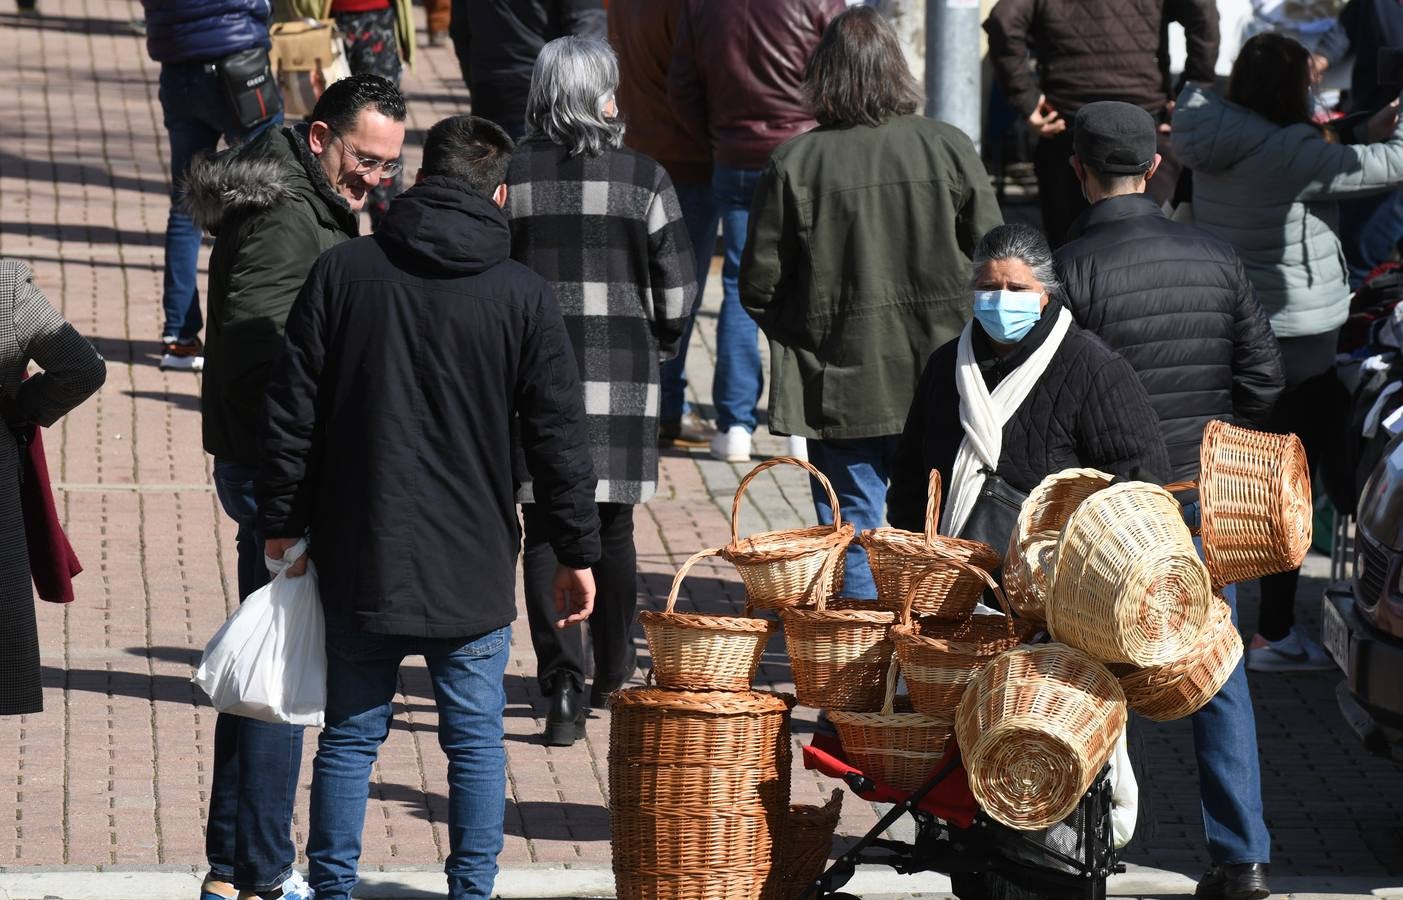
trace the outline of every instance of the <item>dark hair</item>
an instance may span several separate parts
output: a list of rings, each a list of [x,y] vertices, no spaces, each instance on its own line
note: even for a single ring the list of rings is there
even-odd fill
[[[406,120],[406,109],[404,97],[393,83],[381,76],[362,72],[340,80],[328,86],[316,103],[311,116],[311,120],[323,122],[335,133],[344,134],[354,129],[361,112],[370,108],[399,123]]]
[[[429,129],[425,138],[421,171],[424,176],[443,176],[464,182],[480,193],[491,195],[504,181],[514,148],[514,142],[501,127],[483,118],[469,115],[459,115],[443,119]]]
[[[1309,51],[1294,39],[1275,33],[1261,33],[1244,43],[1233,66],[1227,89],[1227,99],[1254,112],[1282,127],[1301,123],[1314,124],[1309,96],[1311,80]]]
[[[972,258],[971,287],[978,283],[979,274],[987,263],[998,260],[1016,259],[1025,263],[1050,297],[1060,296],[1061,282],[1057,271],[1053,252],[1043,232],[1036,228],[1022,223],[1010,223],[997,226],[986,233],[976,246]]]
[[[853,7],[838,15],[825,30],[806,68],[802,89],[802,99],[820,124],[845,126],[862,124],[875,127],[894,116],[913,114],[922,104],[923,92],[909,70],[894,28],[872,7]]]

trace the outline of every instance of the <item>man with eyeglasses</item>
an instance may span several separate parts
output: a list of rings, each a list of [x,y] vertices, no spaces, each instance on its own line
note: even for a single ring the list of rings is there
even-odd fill
[[[267,381],[282,351],[285,320],[314,262],[324,251],[359,234],[358,217],[372,189],[399,170],[406,115],[404,99],[391,81],[364,73],[334,83],[320,97],[309,124],[271,129],[258,139],[192,165],[186,191],[195,220],[215,234],[208,288],[209,317],[202,397],[204,449],[214,456],[214,480],[219,500],[237,526],[238,589],[241,600],[268,582],[253,490]],[[214,731],[207,839],[208,872],[200,900],[275,898],[310,900],[313,894],[293,868],[296,852],[289,833],[301,754],[302,728],[220,714]]]

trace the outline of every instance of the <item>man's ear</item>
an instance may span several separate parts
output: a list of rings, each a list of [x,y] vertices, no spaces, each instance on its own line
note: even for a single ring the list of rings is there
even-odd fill
[[[321,121],[315,121],[309,126],[308,137],[308,145],[311,151],[316,156],[323,154],[334,137],[334,135],[329,126]]]
[[[1149,169],[1144,176],[1147,184],[1154,176],[1160,166],[1162,161],[1162,157],[1160,154],[1156,153]]]
[[[505,208],[508,194],[507,185],[503,183],[498,185],[492,196],[493,201],[501,208]]]

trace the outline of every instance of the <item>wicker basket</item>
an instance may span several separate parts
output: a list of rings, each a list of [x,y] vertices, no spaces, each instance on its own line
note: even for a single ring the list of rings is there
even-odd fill
[[[1058,643],[1007,651],[988,664],[971,683],[959,705],[954,725],[974,796],[990,817],[1012,828],[1028,830],[1048,827],[1069,816],[1111,755],[1126,723],[1126,703],[1119,683],[1105,667],[1080,651]]]
[[[828,861],[833,835],[840,817],[843,797],[841,789],[834,789],[828,802],[822,805],[791,805],[770,883],[765,890],[765,900],[797,900],[807,887],[816,881]]]
[[[872,603],[844,602],[841,609],[830,609],[828,598],[820,596],[815,609],[786,608],[779,611],[798,701],[802,705],[831,710],[874,710],[882,704],[884,677],[894,651],[888,633],[896,620],[895,612]]]
[[[816,597],[835,594],[843,582],[845,552],[853,537],[853,525],[842,523],[837,496],[827,478],[808,462],[792,457],[777,457],[760,463],[742,479],[733,498],[731,514],[731,541],[720,554],[736,567],[743,581],[749,606],[756,609],[778,609],[810,602]],[[739,535],[739,518],[742,499],[748,487],[760,473],[781,464],[798,466],[817,479],[826,492],[834,517],[833,525],[759,533],[743,539]],[[837,559],[836,565],[827,568],[823,579],[819,580],[830,557]]]
[[[1074,468],[1050,475],[1031,491],[1023,503],[1013,537],[1003,563],[1002,583],[1010,606],[1020,617],[1038,622],[1046,621],[1045,605],[1056,558],[1056,548],[1063,528],[1079,504],[1087,497],[1111,484],[1114,476],[1094,469]]]
[[[1161,487],[1139,482],[1126,482],[1102,490],[1086,498],[1069,518],[1061,539],[1047,607],[1047,626],[1055,640],[1080,648],[1104,663],[1127,663],[1140,667],[1161,665],[1182,657],[1196,645],[1213,601],[1208,574],[1196,551],[1178,502]]]
[[[952,720],[927,716],[913,710],[908,699],[896,697],[898,665],[892,664],[887,674],[884,701],[880,712],[829,711],[829,718],[838,732],[844,754],[851,763],[868,775],[903,791],[912,791],[921,786],[944,754],[946,744],[952,733]]]
[[[987,574],[975,569],[987,582],[1006,615],[973,615],[964,623],[952,624],[928,619],[918,623],[913,621],[911,603],[904,604],[901,622],[892,628],[891,636],[912,705],[917,712],[936,718],[951,718],[967,685],[981,668],[994,657],[1018,645],[1020,637],[1009,614],[1003,593]],[[914,595],[919,589],[919,581],[934,574],[933,570],[941,567],[965,565],[952,560],[933,563],[924,573],[919,575],[907,597]]]
[[[695,554],[684,563],[674,578],[664,611],[641,611],[637,617],[645,632],[653,663],[654,678],[659,687],[695,691],[743,691],[749,689],[769,637],[778,627],[778,623],[752,617],[714,616],[674,612],[677,597],[684,577],[699,560],[719,555],[719,549],[708,549]]]
[[[1233,622],[1229,605],[1220,599],[1211,611],[1209,624],[1200,638],[1199,644],[1184,658],[1160,667],[1137,669],[1120,676],[1119,680],[1131,710],[1156,721],[1168,721],[1187,717],[1201,709],[1219,692],[1242,659],[1243,643]]]
[[[609,778],[613,863],[618,897],[633,900],[759,900],[768,879],[789,806],[790,748],[788,722],[791,696],[756,692],[708,693],[639,688],[615,692],[609,699],[611,715]]]
[[[1302,442],[1294,435],[1266,434],[1212,420],[1205,429],[1202,446],[1199,485],[1202,519],[1201,533],[1205,559],[1215,587],[1299,568],[1311,544],[1313,507],[1310,474]]]

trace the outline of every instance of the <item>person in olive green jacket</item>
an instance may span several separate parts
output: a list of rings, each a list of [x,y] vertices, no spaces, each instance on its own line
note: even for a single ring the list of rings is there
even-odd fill
[[[773,153],[757,187],[740,274],[740,301],[766,334],[771,349],[770,427],[774,432],[808,437],[809,459],[834,483],[844,519],[860,530],[882,526],[889,466],[923,367],[932,352],[957,336],[972,312],[966,281],[972,251],[984,233],[1003,221],[987,175],[970,139],[953,126],[915,115],[923,97],[905,62],[894,29],[871,7],[854,7],[831,23],[808,65],[803,91],[820,127],[786,143]],[[876,597],[864,552],[854,543],[846,562],[845,597]],[[815,484],[814,501],[821,522],[833,520],[825,494]]]

